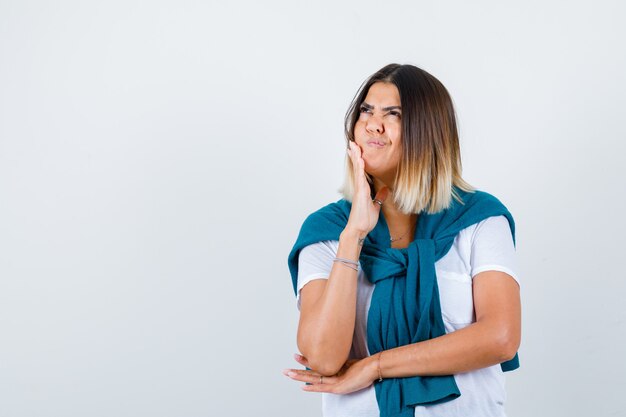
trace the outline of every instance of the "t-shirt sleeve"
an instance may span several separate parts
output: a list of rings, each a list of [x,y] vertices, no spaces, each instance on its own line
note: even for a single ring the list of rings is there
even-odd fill
[[[336,255],[336,250],[333,246],[331,241],[322,241],[304,247],[300,252],[298,260],[297,298],[297,306],[300,310],[300,291],[309,282],[316,279],[328,279],[333,264],[333,260]]]
[[[472,237],[471,256],[470,261],[472,278],[479,273],[490,270],[505,272],[516,280],[519,286],[520,282],[517,273],[517,261],[515,248],[508,220],[505,216],[492,216],[478,223]]]

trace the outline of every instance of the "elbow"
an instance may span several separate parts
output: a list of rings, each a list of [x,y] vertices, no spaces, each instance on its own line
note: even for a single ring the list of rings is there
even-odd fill
[[[508,361],[514,358],[518,350],[518,348],[519,344],[509,343],[504,343],[500,348],[499,357],[500,355],[500,363]]]
[[[495,342],[493,345],[496,351],[495,354],[497,357],[499,363],[505,362],[514,358],[519,348],[521,337],[520,332],[510,328],[501,328],[497,333],[495,337]]]
[[[337,362],[331,362],[327,360],[317,361],[314,356],[313,361],[309,360],[310,368],[317,372],[321,375],[330,377],[336,375],[340,370],[344,363],[340,364]]]
[[[339,356],[313,350],[302,350],[301,348],[302,355],[307,359],[309,368],[324,376],[334,376],[340,371],[347,359]]]
[[[332,376],[337,374],[341,370],[347,359],[347,354],[345,358],[341,355],[334,353],[332,349],[325,349],[320,346],[317,347],[300,343],[299,339],[298,343],[298,347],[301,353],[306,359],[308,363],[308,367],[313,370],[324,376]]]

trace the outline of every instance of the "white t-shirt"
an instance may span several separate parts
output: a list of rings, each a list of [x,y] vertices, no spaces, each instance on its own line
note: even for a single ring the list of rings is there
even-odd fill
[[[503,271],[520,283],[516,275],[515,250],[508,222],[504,216],[494,216],[461,230],[456,237],[449,252],[435,264],[444,324],[447,334],[475,322],[472,289],[472,279],[476,274],[489,270]],[[506,399],[504,375],[499,364],[493,366],[455,375],[455,380],[461,393],[457,399],[440,404],[415,407],[415,416],[450,417],[505,417],[504,404]],[[299,256],[297,305],[300,310],[300,291],[309,281],[328,278],[338,247],[338,241],[323,241],[304,247]],[[347,395],[342,395],[322,393],[323,417],[379,417],[374,385],[367,388]],[[369,356],[367,344],[367,316],[374,287],[360,268],[358,277],[356,321],[350,358],[363,358]]]

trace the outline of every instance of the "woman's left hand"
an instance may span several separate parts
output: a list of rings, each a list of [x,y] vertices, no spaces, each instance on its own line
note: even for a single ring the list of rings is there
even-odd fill
[[[303,385],[302,390],[310,392],[325,392],[337,394],[346,394],[357,391],[370,386],[377,377],[377,370],[373,365],[374,363],[370,357],[359,360],[353,359],[347,361],[339,372],[333,376],[322,376],[313,370],[286,369],[282,373],[294,380],[309,383],[312,385]],[[305,357],[297,354],[293,356],[302,366],[309,367],[308,362]]]

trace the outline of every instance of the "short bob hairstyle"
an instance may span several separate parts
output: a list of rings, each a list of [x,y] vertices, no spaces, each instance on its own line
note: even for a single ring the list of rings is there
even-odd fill
[[[473,187],[461,178],[462,169],[456,118],[452,100],[448,92],[441,82],[425,71],[412,65],[389,64],[372,75],[364,82],[355,96],[345,116],[345,133],[347,141],[354,141],[354,128],[360,116],[360,108],[373,84],[379,82],[391,83],[397,87],[399,93],[402,111],[401,122],[401,156],[395,178],[395,185],[392,191],[392,198],[400,210],[407,214],[425,211],[432,214],[449,207],[453,197],[461,201],[453,186],[469,192],[474,191]],[[351,159],[347,156],[345,181],[340,191],[345,199],[351,202],[354,190],[354,179]],[[374,194],[372,177],[366,172],[366,176]]]

